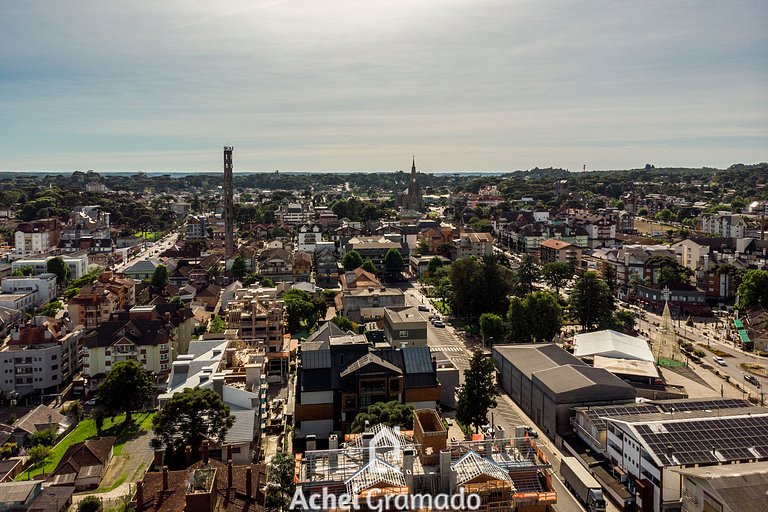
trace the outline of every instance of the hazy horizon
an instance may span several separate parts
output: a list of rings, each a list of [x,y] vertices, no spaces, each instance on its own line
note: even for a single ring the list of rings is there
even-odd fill
[[[56,172],[61,169],[125,172],[219,172],[224,144],[235,146],[234,165],[243,172],[392,172],[410,169],[411,154],[423,172],[510,172],[521,169],[556,167],[574,171],[642,168],[647,162],[658,167],[725,168],[739,162],[768,161],[768,31],[768,3],[759,1],[731,2],[595,2],[512,0],[341,1],[231,0],[215,3],[181,1],[116,3],[81,0],[71,3],[5,1],[0,26],[0,167],[10,172]]]

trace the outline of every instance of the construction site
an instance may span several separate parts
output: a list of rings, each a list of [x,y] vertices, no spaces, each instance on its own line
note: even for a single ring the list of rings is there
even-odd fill
[[[553,488],[550,462],[522,428],[514,437],[496,438],[480,434],[472,441],[448,441],[448,433],[436,411],[429,409],[414,410],[413,431],[379,424],[367,427],[362,434],[348,434],[340,446],[338,436],[331,435],[329,450],[314,450],[314,440],[308,439],[306,453],[296,455],[295,481],[305,496],[324,494],[347,498],[377,510],[392,510],[393,496],[409,497],[424,496],[435,497],[440,496],[475,495],[479,498],[480,510],[543,512],[556,502],[557,496]],[[415,507],[421,510],[438,509],[428,505]],[[372,499],[376,506],[370,507]]]

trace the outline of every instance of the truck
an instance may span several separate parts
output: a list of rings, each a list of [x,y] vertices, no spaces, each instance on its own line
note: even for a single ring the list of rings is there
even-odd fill
[[[564,481],[565,486],[572,491],[575,495],[587,508],[588,512],[604,512],[606,507],[601,486],[587,469],[574,457],[563,457],[561,462],[560,471]]]

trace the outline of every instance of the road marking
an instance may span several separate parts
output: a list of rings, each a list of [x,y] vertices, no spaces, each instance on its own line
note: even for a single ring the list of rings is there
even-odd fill
[[[464,352],[464,349],[460,347],[454,346],[431,346],[429,347],[431,351],[456,352]]]

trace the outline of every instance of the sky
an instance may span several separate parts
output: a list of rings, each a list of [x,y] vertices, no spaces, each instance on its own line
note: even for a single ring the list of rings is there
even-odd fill
[[[234,145],[234,171],[408,171],[412,155],[423,172],[484,171],[500,172],[550,166],[573,170],[638,168],[644,166],[718,167],[768,161],[768,1],[698,1],[426,0],[304,1],[152,0],[70,1],[0,0],[0,170],[215,171],[222,169],[222,145]]]

